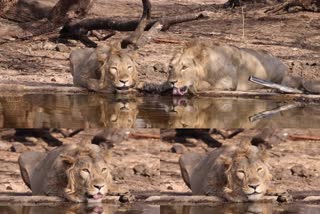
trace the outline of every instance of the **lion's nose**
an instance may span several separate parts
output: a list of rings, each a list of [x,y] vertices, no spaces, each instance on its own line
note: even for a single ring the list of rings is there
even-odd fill
[[[249,186],[249,187],[256,190],[256,188],[260,185],[258,184],[252,184],[247,186]]]
[[[120,80],[121,83],[125,84],[125,83],[129,81],[127,80]]]
[[[104,186],[105,185],[93,185],[96,189],[101,190]]]

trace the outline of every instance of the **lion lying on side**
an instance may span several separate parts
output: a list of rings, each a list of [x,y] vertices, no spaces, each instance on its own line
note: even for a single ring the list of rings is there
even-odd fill
[[[73,81],[75,86],[83,87],[95,91],[103,91],[108,93],[119,92],[126,92],[133,88],[136,84],[138,74],[136,69],[136,65],[133,52],[128,50],[120,49],[110,46],[100,47],[96,49],[88,48],[80,49],[72,51],[70,55],[70,59],[71,73],[73,77]]]
[[[216,44],[195,42],[190,43],[172,58],[169,68],[169,74],[168,81],[173,88],[173,95],[184,95],[189,91],[194,94],[204,91],[215,90],[235,90],[244,91],[262,88],[260,85],[249,82],[249,76],[254,76],[258,78],[287,86],[295,88],[303,88],[309,92],[320,93],[320,82],[314,81],[305,81],[298,77],[288,75],[288,68],[277,58],[262,50],[255,50],[243,48],[238,48],[234,46],[222,44]]]
[[[58,196],[74,202],[100,202],[108,191],[112,180],[106,157],[107,150],[102,150],[96,145],[83,145],[74,144],[70,145],[63,145],[47,153],[35,152],[27,152],[22,154],[19,158],[18,162],[20,167],[21,175],[25,183],[32,191],[32,195],[39,195]]]
[[[238,202],[251,201],[262,199],[267,190],[272,177],[265,161],[265,152],[254,146],[249,145],[241,146],[235,146],[224,146],[217,149],[206,155],[202,155],[195,153],[189,153],[182,155],[179,161],[180,166],[183,179],[194,195],[212,195],[220,197],[230,201]]]

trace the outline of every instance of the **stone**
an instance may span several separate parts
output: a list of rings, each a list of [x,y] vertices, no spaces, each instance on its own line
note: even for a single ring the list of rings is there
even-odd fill
[[[179,154],[183,154],[189,150],[183,145],[179,143],[176,143],[172,146],[171,151],[171,152]]]
[[[13,143],[13,144],[10,149],[12,152],[22,153],[28,151],[28,148],[24,145],[20,143]]]
[[[64,52],[68,52],[69,50],[69,49],[66,45],[62,44],[58,44],[55,49],[57,50],[55,51]]]

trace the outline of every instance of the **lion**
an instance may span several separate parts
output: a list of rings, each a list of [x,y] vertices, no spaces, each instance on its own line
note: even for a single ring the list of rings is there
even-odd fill
[[[73,202],[101,202],[103,198],[108,192],[111,185],[111,175],[108,163],[108,150],[102,150],[99,146],[91,144],[67,144],[54,149],[47,153],[35,152],[28,152],[24,153],[20,156],[18,161],[22,178],[25,183],[32,191],[32,195],[39,195],[56,196],[61,197]]]
[[[138,74],[136,67],[135,57],[135,53],[132,51],[117,48],[114,46],[107,46],[103,47],[99,47],[95,49],[91,48],[78,49],[71,52],[70,57],[70,61],[71,73],[73,77],[73,82],[75,86],[83,87],[93,91],[101,91],[109,93],[120,92],[127,92],[132,90],[135,86],[137,82]]]
[[[235,202],[256,201],[262,199],[268,189],[272,176],[269,171],[268,165],[266,162],[266,153],[264,149],[247,144],[233,145],[226,145],[216,149],[207,155],[203,155],[195,153],[186,153],[180,157],[179,162],[183,179],[194,195],[213,195],[231,201]]]
[[[216,90],[244,91],[261,89],[263,86],[248,81],[250,76],[254,76],[258,78],[298,89],[305,89],[310,92],[320,93],[320,86],[319,82],[313,81],[305,81],[298,77],[288,74],[288,67],[277,58],[263,50],[256,50],[244,48],[239,48],[231,45],[221,44],[214,44],[202,42],[193,42],[186,45],[179,53],[175,54],[170,63],[168,81],[173,88],[173,94],[182,96],[190,92],[196,94],[203,91]]]

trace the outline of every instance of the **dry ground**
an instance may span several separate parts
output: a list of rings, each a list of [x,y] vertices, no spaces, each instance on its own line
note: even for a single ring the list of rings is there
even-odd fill
[[[185,42],[196,39],[211,40],[217,42],[232,44],[242,47],[265,49],[281,59],[290,67],[293,72],[302,75],[306,78],[318,77],[320,65],[320,37],[319,33],[320,23],[319,13],[302,12],[289,14],[268,15],[263,12],[267,6],[262,4],[253,4],[245,6],[242,14],[241,8],[229,9],[216,9],[211,4],[224,2],[222,1],[213,1],[181,0],[177,1],[159,0],[153,0],[153,17],[158,17],[207,10],[212,12],[210,19],[189,22],[173,26],[166,32],[161,32],[156,38],[159,42],[153,42],[139,49],[139,64],[140,78],[147,81],[160,82],[166,79],[166,73],[168,62],[173,54],[182,47]],[[68,57],[71,50],[83,46],[78,42],[72,42],[58,52],[56,49],[58,44],[52,41],[46,36],[23,41],[14,38],[20,32],[17,23],[0,18],[0,81],[14,81],[34,83],[72,84],[72,79],[69,68]],[[88,16],[93,17],[113,17],[124,20],[138,18],[141,12],[141,2],[136,0],[130,0],[110,1],[98,0]],[[118,42],[127,36],[127,33],[117,33],[114,37],[98,44]],[[49,6],[53,5],[58,0],[49,0],[44,3]],[[244,29],[243,26],[243,16],[244,14]],[[43,3],[43,0],[36,0]]]

